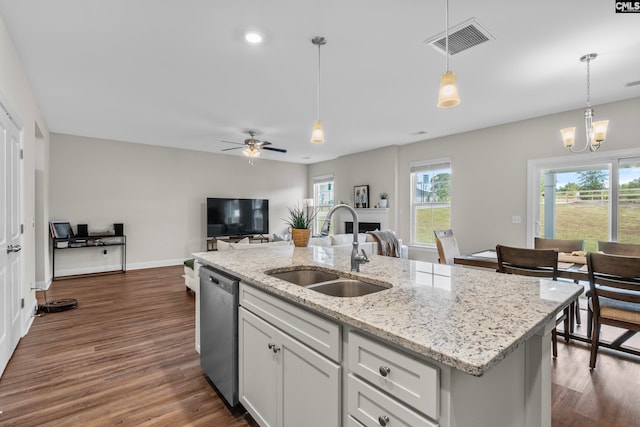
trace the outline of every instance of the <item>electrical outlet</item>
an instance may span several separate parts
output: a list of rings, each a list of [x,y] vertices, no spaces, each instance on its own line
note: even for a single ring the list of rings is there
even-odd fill
[[[103,251],[103,255],[107,255],[107,251],[105,248]]]
[[[512,218],[512,224],[520,224],[521,222],[521,216],[517,215],[513,215]]]

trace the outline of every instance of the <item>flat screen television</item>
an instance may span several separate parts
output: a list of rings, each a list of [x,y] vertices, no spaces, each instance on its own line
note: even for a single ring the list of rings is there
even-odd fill
[[[265,234],[269,234],[269,199],[212,198],[207,198],[207,237],[231,236]]]

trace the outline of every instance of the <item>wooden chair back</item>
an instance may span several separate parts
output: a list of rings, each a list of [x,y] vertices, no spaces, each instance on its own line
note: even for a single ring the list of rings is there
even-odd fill
[[[557,249],[558,252],[569,253],[576,251],[584,251],[585,240],[575,240],[553,239],[549,239],[536,237],[534,240],[534,249]]]
[[[453,265],[455,257],[460,255],[460,253],[457,241],[451,229],[445,230],[434,230],[439,259],[439,263]]]
[[[498,272],[538,277],[550,278],[556,280],[558,276],[558,271],[557,267],[558,259],[558,251],[554,249],[534,249],[513,247],[497,245],[496,249],[498,261]]]
[[[631,256],[640,257],[640,245],[636,244],[628,244],[615,242],[603,241],[598,241],[598,251],[604,252],[605,254],[618,255]]]
[[[601,325],[605,324],[626,329],[632,331],[640,331],[640,257],[592,253],[588,253],[587,257],[593,325],[590,367],[595,368],[598,349]],[[622,345],[629,337],[624,335],[612,342],[611,347],[623,351],[627,351]]]

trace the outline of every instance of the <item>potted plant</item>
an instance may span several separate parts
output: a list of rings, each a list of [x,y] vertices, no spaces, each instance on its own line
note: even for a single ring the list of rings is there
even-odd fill
[[[379,196],[379,204],[380,208],[387,208],[388,206],[388,193],[384,192],[381,192]]]
[[[291,227],[292,235],[292,239],[295,247],[306,247],[308,244],[311,230],[310,230],[315,213],[309,215],[306,211],[306,209],[297,206],[295,207],[288,207],[289,217],[284,221]]]

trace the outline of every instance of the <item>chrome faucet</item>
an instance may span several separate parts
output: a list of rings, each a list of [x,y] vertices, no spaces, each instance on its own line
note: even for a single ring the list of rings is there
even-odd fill
[[[359,226],[359,221],[357,213],[351,206],[344,204],[337,204],[329,212],[326,217],[321,228],[321,234],[328,234],[330,220],[334,212],[339,209],[346,209],[351,213],[353,220],[353,246],[351,254],[351,271],[358,272],[360,271],[360,264],[370,262],[363,248],[360,255],[359,250],[358,236]]]

